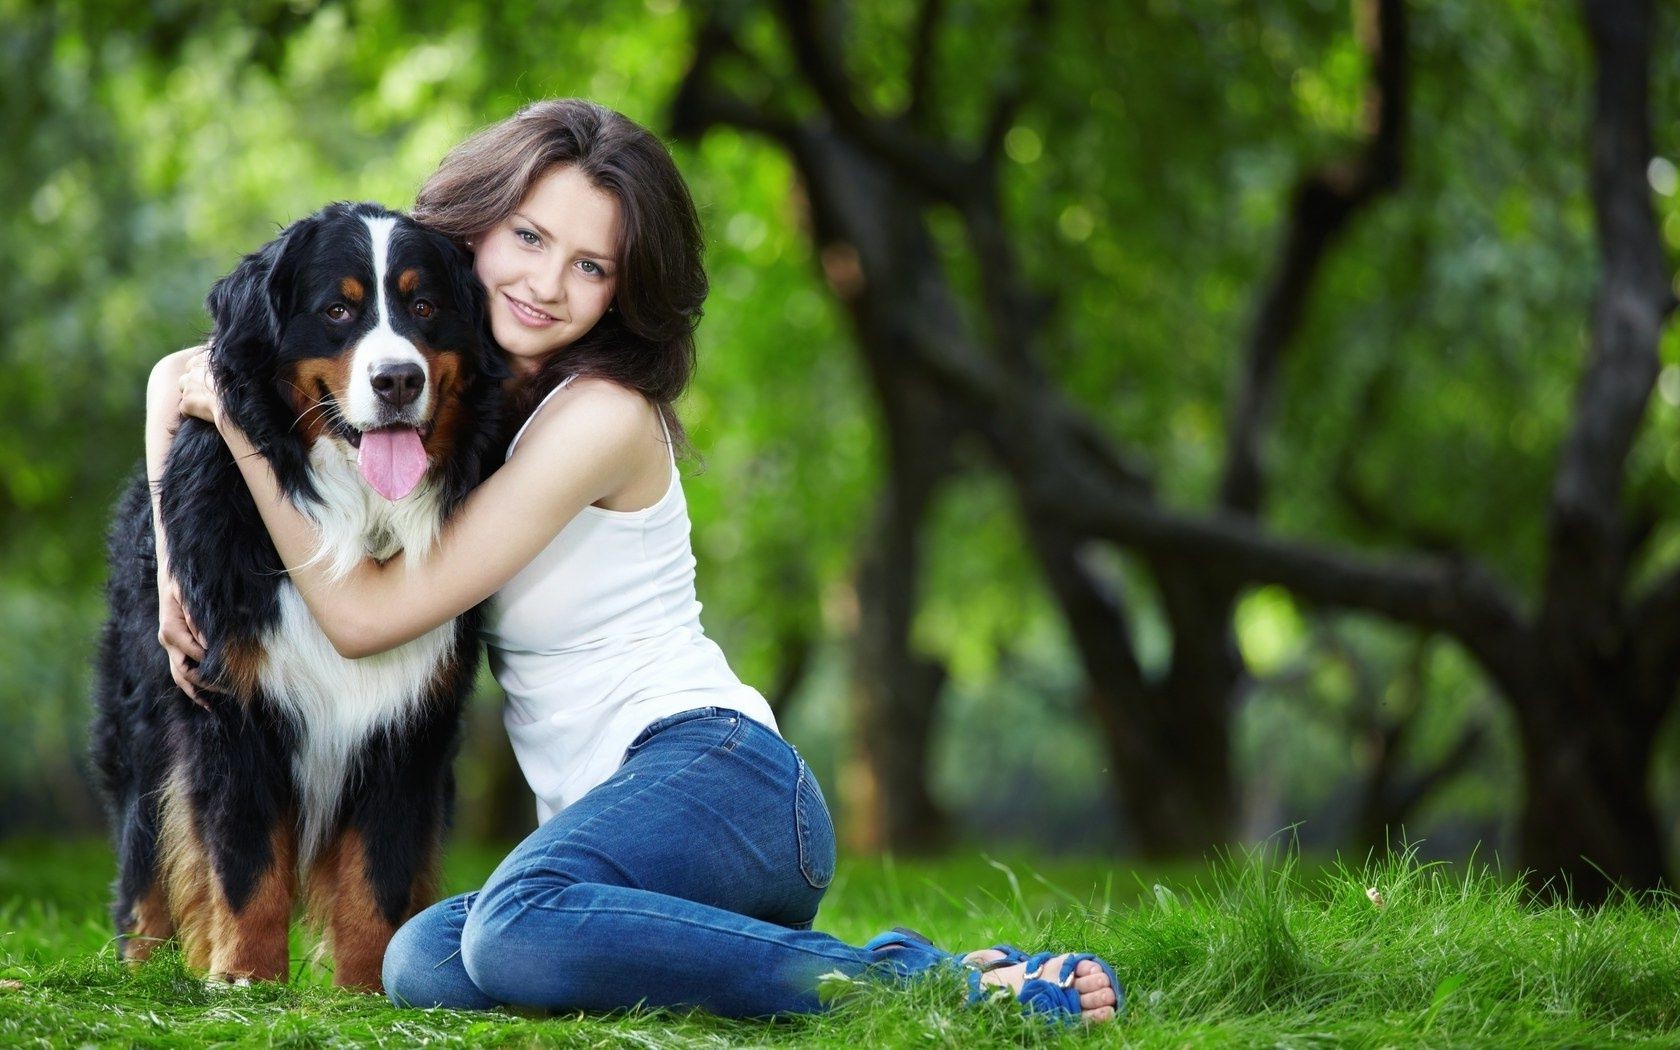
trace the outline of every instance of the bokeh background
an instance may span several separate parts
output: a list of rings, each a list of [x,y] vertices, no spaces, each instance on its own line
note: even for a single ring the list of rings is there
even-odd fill
[[[140,456],[145,375],[160,355],[202,338],[205,290],[243,254],[330,199],[375,199],[401,208],[452,143],[536,97],[582,94],[623,111],[668,140],[702,208],[712,282],[696,383],[680,407],[700,455],[685,465],[705,622],[744,679],[764,691],[826,785],[848,849],[904,852],[1009,845],[1044,851],[1189,857],[1291,828],[1308,848],[1359,853],[1405,836],[1436,856],[1498,855],[1502,865],[1647,886],[1674,869],[1680,748],[1673,712],[1680,645],[1680,338],[1667,320],[1680,248],[1680,18],[1668,7],[1609,50],[1577,9],[1527,0],[1041,3],[1036,0],[860,0],[856,5],[370,1],[0,3],[0,842],[98,836],[104,826],[84,755],[91,659],[103,607],[103,533],[112,501]],[[485,678],[471,712],[455,835],[488,842],[517,838],[535,819]],[[1593,198],[1594,142],[1606,201],[1634,202],[1613,228]],[[1605,301],[1641,323],[1594,325]]]

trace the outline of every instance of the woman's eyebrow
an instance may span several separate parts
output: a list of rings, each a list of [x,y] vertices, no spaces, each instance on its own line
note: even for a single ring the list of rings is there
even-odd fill
[[[526,214],[516,211],[512,216],[531,226],[545,240],[554,240],[553,235],[540,224]],[[611,261],[614,257],[612,253],[593,249],[581,249],[578,254],[584,257],[588,257],[606,261]]]
[[[536,232],[546,240],[552,240],[553,238],[549,231],[539,223],[527,215],[516,211],[513,216],[523,221],[535,229]]]

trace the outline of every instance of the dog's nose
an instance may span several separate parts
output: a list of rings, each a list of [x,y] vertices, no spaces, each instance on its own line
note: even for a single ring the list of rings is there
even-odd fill
[[[391,362],[376,366],[371,373],[370,383],[377,397],[394,408],[401,409],[416,399],[423,388],[425,381],[424,371],[419,365],[411,362]]]

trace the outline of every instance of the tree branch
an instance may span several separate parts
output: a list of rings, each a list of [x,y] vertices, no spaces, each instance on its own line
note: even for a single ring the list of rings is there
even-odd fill
[[[1676,305],[1644,174],[1650,157],[1649,74],[1654,17],[1650,0],[1587,0],[1582,5],[1596,71],[1591,133],[1591,191],[1603,266],[1594,303],[1590,359],[1577,392],[1574,423],[1563,448],[1548,507],[1548,562],[1542,616],[1559,629],[1585,634],[1587,650],[1606,651],[1619,627],[1623,577],[1628,564],[1620,511],[1627,455],[1641,423],[1658,370],[1657,342],[1664,322]]]
[[[694,56],[668,109],[667,124],[674,136],[695,141],[713,126],[729,126],[760,133],[789,149],[794,143],[799,128],[792,119],[750,102],[718,86],[715,71],[717,63],[726,57],[745,57],[744,52],[730,30],[714,16],[704,22],[697,32]]]
[[[1264,479],[1260,445],[1275,400],[1278,370],[1288,344],[1294,339],[1325,256],[1357,210],[1400,183],[1407,99],[1407,46],[1405,13],[1401,0],[1376,0],[1376,18],[1366,17],[1360,27],[1371,70],[1365,105],[1372,127],[1355,164],[1327,166],[1303,175],[1293,191],[1289,225],[1279,267],[1260,298],[1245,357],[1243,375],[1233,400],[1219,505],[1230,512],[1257,515],[1263,495]]]
[[[1399,373],[1398,363],[1392,359],[1385,362],[1364,389],[1352,420],[1354,431],[1342,444],[1331,472],[1331,488],[1347,512],[1368,529],[1400,540],[1415,549],[1453,559],[1463,560],[1470,557],[1455,537],[1443,531],[1402,519],[1392,510],[1382,506],[1359,482],[1354,465],[1356,453],[1365,443],[1364,437],[1384,417],[1389,385]]]
[[[907,121],[886,119],[865,112],[858,104],[843,65],[838,35],[820,24],[823,8],[816,0],[777,0],[776,8],[786,36],[798,64],[825,111],[836,126],[890,166],[899,176],[940,199],[961,200],[974,180],[974,163],[940,142],[917,133]]]
[[[923,0],[918,10],[908,75],[909,99],[904,118],[913,125],[933,129],[937,123],[935,116],[937,106],[933,91],[937,28],[942,18],[944,6],[943,0]]]
[[[766,698],[773,712],[779,717],[785,714],[788,702],[805,680],[810,663],[813,647],[813,639],[808,631],[788,627],[780,633],[776,667]]]
[[[1045,0],[1028,0],[1024,23],[1017,35],[1017,52],[1012,61],[1008,62],[996,91],[982,135],[979,153],[981,167],[991,167],[995,164],[1007,132],[1013,125],[1023,99],[1026,81],[1030,78],[1030,72],[1038,67],[1037,59],[1043,47],[1043,38],[1049,15],[1049,3]]]

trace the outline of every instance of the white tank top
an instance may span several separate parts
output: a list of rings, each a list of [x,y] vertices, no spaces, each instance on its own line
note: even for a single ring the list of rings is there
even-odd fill
[[[701,706],[731,707],[775,730],[774,716],[762,695],[736,678],[719,648],[702,631],[695,588],[690,518],[673,456],[668,488],[655,505],[628,513],[588,506],[488,602],[483,630],[492,671],[508,697],[503,718],[519,763],[536,796],[539,822],[543,822],[613,775],[633,739],[652,721]],[[571,380],[570,376],[536,406],[532,418]],[[530,424],[529,418],[508,447],[509,457]]]

